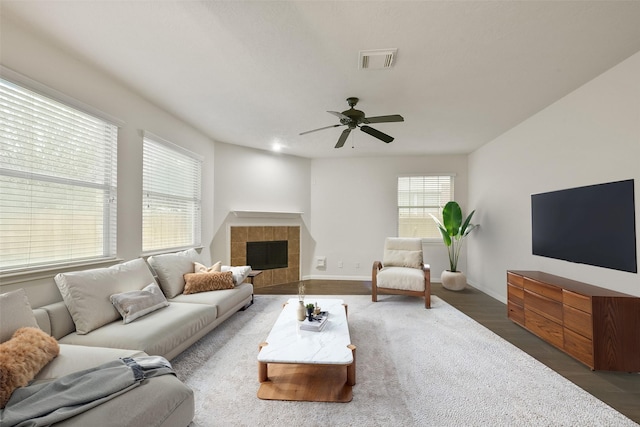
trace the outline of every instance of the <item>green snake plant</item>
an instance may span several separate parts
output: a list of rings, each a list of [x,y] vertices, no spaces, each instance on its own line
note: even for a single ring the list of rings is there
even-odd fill
[[[435,215],[430,214],[436,223],[441,234],[444,242],[447,247],[451,272],[457,272],[457,265],[464,238],[478,225],[471,224],[470,222],[475,210],[470,213],[463,222],[462,219],[462,210],[456,201],[450,201],[444,206],[442,214],[442,223]]]

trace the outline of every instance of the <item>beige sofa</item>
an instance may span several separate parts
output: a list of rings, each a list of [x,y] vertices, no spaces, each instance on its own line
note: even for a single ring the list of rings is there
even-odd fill
[[[171,360],[236,312],[251,304],[253,297],[253,285],[243,282],[243,273],[234,271],[234,276],[239,282],[233,288],[186,295],[182,294],[185,273],[193,272],[193,261],[199,262],[199,255],[193,250],[176,253],[150,257],[147,264],[141,259],[131,261],[107,268],[68,273],[56,276],[56,281],[64,300],[33,309],[32,312],[40,329],[55,337],[60,345],[60,355],[43,368],[35,378],[35,382],[50,381],[70,373],[97,366],[117,358],[150,355],[159,355]],[[194,393],[172,374],[146,379],[140,386],[97,407],[55,425],[60,426],[187,426],[192,419],[194,412]],[[139,290],[157,280],[169,304],[125,324],[109,299],[109,295]]]

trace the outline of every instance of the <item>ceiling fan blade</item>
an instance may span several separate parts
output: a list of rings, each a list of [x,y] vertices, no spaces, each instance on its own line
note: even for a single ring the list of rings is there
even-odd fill
[[[336,116],[341,119],[350,120],[348,121],[352,120],[347,116],[339,112],[333,111],[326,111],[329,113]]]
[[[384,116],[368,117],[364,119],[363,118],[363,123],[375,123],[396,122],[403,122],[404,118],[400,115],[388,115]]]
[[[333,125],[327,126],[320,128],[303,132],[298,135],[303,135],[314,132],[330,128],[338,127],[339,126],[343,126],[340,124],[337,124]]]
[[[339,148],[343,147],[351,131],[351,128],[346,128],[342,133],[336,145],[335,144],[335,148]]]
[[[361,130],[366,133],[372,136],[385,142],[385,143],[389,143],[393,141],[395,139],[394,138],[375,129],[365,125],[360,127]]]

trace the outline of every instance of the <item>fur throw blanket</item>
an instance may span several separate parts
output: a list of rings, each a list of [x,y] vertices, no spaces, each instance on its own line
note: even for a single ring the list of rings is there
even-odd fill
[[[0,344],[0,408],[4,408],[11,395],[16,388],[25,386],[34,379],[38,372],[48,363],[59,354],[59,346],[56,340],[38,328],[30,327],[24,327],[15,331],[11,339]]]

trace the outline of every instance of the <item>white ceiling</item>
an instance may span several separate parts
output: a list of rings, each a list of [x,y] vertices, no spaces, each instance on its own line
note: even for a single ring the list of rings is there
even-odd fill
[[[73,54],[105,70],[132,89],[218,141],[269,150],[275,141],[281,144],[285,153],[306,157],[357,156],[469,153],[633,54],[640,51],[640,1],[240,1],[0,1],[2,18],[20,21]],[[354,131],[342,150],[333,148],[343,128],[329,129],[302,136],[299,132],[339,123],[327,110],[345,111],[349,95],[361,98],[358,107],[369,116],[401,114],[406,122],[372,125],[397,139],[388,145],[362,132]],[[390,70],[358,70],[359,50],[398,48],[397,61]]]

